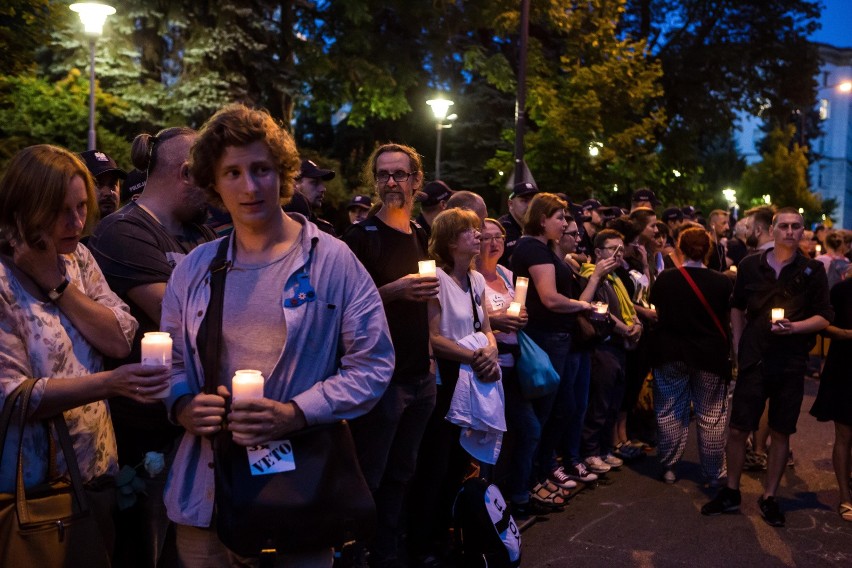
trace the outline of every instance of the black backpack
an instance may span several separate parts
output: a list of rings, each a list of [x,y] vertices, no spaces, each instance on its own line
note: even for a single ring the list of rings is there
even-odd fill
[[[521,558],[521,536],[519,528],[509,513],[507,505],[499,489],[485,480],[478,478],[472,478],[465,481],[456,497],[453,508],[454,532],[458,551],[461,556],[461,566],[473,568],[516,568],[520,566]]]

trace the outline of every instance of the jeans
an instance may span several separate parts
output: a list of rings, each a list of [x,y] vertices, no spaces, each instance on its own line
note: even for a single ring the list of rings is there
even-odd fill
[[[401,533],[401,519],[404,500],[408,484],[415,471],[418,453],[423,435],[435,406],[436,388],[434,377],[426,375],[414,384],[400,384],[392,382],[376,406],[367,414],[352,421],[351,426],[362,470],[376,502],[377,514],[377,528],[375,537],[370,545],[371,557],[374,562],[394,560],[398,557],[398,544]]]

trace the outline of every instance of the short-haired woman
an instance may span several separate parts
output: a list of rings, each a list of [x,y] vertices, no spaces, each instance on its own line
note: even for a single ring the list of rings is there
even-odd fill
[[[62,413],[68,426],[84,483],[94,483],[118,473],[117,450],[106,398],[122,396],[146,403],[168,386],[168,373],[166,367],[129,364],[103,373],[103,356],[126,357],[138,324],[125,305],[109,288],[91,253],[79,241],[85,229],[89,227],[97,210],[93,180],[84,163],[73,153],[55,146],[39,145],[26,148],[12,158],[0,183],[0,322],[0,345],[0,403],[27,378],[38,379],[30,402],[32,414],[23,434],[23,450],[27,466],[23,475],[27,487],[44,481],[48,473],[49,450],[48,433],[40,421]],[[0,492],[14,490],[17,439],[16,426],[12,426],[7,437],[0,476]]]
[[[658,456],[663,468],[663,481],[673,484],[677,478],[675,469],[683,454],[686,445],[690,418],[690,404],[694,408],[698,430],[698,447],[702,474],[707,482],[716,485],[723,472],[727,402],[727,387],[731,371],[730,359],[729,300],[732,290],[730,279],[715,271],[706,269],[705,261],[711,245],[710,235],[702,228],[689,228],[680,233],[677,244],[683,259],[682,268],[667,269],[659,275],[651,292],[651,301],[656,305],[659,321],[651,336],[650,357],[654,374],[654,401],[658,431]],[[693,281],[708,305],[709,311],[688,280]]]

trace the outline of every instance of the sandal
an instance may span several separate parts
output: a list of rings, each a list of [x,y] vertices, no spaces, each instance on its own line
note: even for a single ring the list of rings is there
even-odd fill
[[[841,517],[844,521],[852,522],[852,503],[841,503],[838,508],[838,512]]]
[[[530,495],[530,499],[540,504],[553,509],[560,509],[565,506],[566,502],[560,493],[558,487],[554,486],[552,491],[546,484],[538,483],[533,489]]]

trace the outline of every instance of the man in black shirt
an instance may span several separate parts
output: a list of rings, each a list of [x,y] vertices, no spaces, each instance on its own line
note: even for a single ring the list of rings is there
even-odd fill
[[[422,182],[423,174],[419,154],[411,147],[386,143],[375,150],[369,160],[371,172],[382,206],[374,216],[349,227],[342,237],[370,273],[382,298],[396,355],[396,363],[391,382],[382,398],[371,412],[351,423],[362,469],[376,500],[378,519],[377,534],[370,546],[370,566],[396,566],[404,556],[396,549],[401,535],[401,512],[407,484],[414,473],[420,442],[435,405],[436,389],[434,371],[430,369],[430,353],[426,302],[438,294],[438,279],[434,276],[419,276],[418,261],[428,259],[425,232],[410,219],[415,196]]]
[[[431,225],[434,218],[441,212],[447,208],[447,200],[455,193],[442,180],[436,180],[426,184],[418,195],[416,200],[420,203],[420,212],[415,221],[425,230],[427,235],[431,235]]]
[[[295,180],[295,191],[290,203],[283,209],[288,212],[302,213],[322,231],[332,235],[337,236],[332,224],[316,215],[313,211],[321,209],[326,187],[324,182],[333,179],[336,175],[334,171],[320,168],[315,162],[306,159],[302,161],[300,171]]]
[[[513,192],[509,195],[508,204],[509,213],[502,216],[498,219],[506,231],[504,253],[498,263],[504,266],[510,266],[510,262],[511,256],[518,241],[522,234],[522,228],[524,221],[524,216],[531,200],[539,191],[536,185],[530,182],[522,182],[514,185]]]
[[[740,262],[732,300],[731,318],[734,348],[738,356],[739,373],[730,413],[730,431],[726,449],[728,481],[715,498],[702,507],[702,514],[713,515],[738,510],[741,501],[739,485],[745,459],[746,441],[750,432],[756,430],[768,398],[769,402],[769,423],[771,442],[764,491],[758,502],[762,517],[771,526],[783,526],[786,520],[774,498],[788,459],[790,434],[794,434],[804,392],[804,379],[808,354],[814,343],[814,334],[827,326],[833,318],[833,309],[830,303],[826,275],[821,263],[805,258],[797,249],[804,227],[802,216],[793,208],[783,208],[776,213],[769,228],[774,240],[774,248],[747,257]],[[784,309],[783,314],[773,314],[773,309]]]

